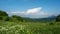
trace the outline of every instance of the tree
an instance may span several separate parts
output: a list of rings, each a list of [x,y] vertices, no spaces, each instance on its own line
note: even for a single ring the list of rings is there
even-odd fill
[[[11,21],[23,21],[22,18],[22,17],[14,15],[13,15],[10,20]]]
[[[4,11],[0,10],[0,16],[8,16],[8,14]]]
[[[16,20],[21,20],[22,17],[14,15],[11,17],[18,19]]]
[[[56,21],[59,22],[60,22],[60,16],[59,14],[56,18]]]
[[[8,16],[8,14],[4,11],[0,10],[0,20],[5,20]]]

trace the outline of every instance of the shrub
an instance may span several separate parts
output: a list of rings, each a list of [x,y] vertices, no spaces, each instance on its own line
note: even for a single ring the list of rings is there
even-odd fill
[[[59,14],[56,18],[56,21],[59,22],[60,22],[60,16]]]

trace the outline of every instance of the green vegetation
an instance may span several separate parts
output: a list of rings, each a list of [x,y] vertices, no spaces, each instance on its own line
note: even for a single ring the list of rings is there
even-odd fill
[[[0,10],[0,16],[8,16],[8,14],[4,11]]]
[[[57,22],[60,22],[60,15],[58,15],[56,19]]]
[[[60,21],[59,23],[60,19],[60,16],[57,16],[56,21],[52,20],[53,21],[43,22],[31,22],[33,21],[32,19],[20,17],[21,16],[12,15],[14,16],[9,17],[7,13],[3,11],[0,11],[0,34],[60,34]],[[30,22],[28,21],[32,21]],[[57,21],[58,21],[58,22],[57,23]]]
[[[28,22],[30,23],[26,22],[12,22],[0,21],[0,34],[60,34],[60,23],[58,21],[57,23],[55,22],[53,26],[53,24],[51,25],[48,23],[38,23],[40,22],[34,23],[35,22],[32,23]]]

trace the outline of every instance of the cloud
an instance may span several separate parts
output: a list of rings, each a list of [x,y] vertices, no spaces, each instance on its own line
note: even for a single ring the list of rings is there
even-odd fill
[[[36,7],[38,8],[29,9],[25,12],[28,14],[39,13],[37,12],[41,11],[42,8],[40,7]]]
[[[42,11],[42,7],[39,7],[35,8],[29,9],[25,11],[20,12],[22,11],[10,12],[8,12],[8,14],[11,13],[9,14],[17,15],[25,17],[34,18],[43,18],[48,17],[52,15],[53,14],[48,12]]]
[[[40,7],[36,7],[38,8],[29,9],[25,11],[20,12],[20,11],[11,12],[7,12],[7,13],[16,14],[22,14],[20,13],[27,14],[32,14],[40,12],[42,8]]]

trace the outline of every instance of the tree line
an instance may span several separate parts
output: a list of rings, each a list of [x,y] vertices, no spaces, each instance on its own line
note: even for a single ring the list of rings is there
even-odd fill
[[[7,21],[11,21],[16,22],[17,21],[21,22],[30,21],[31,20],[32,22],[32,20],[28,18],[29,19],[26,19],[20,16],[14,15],[13,14],[10,18],[9,15],[4,11],[0,10],[0,20]],[[60,16],[59,14],[56,18],[56,22],[60,22]]]
[[[0,20],[6,21],[17,22],[24,22],[33,21],[29,18],[24,18],[20,16],[15,15],[9,16],[7,13],[7,12],[0,10]]]

